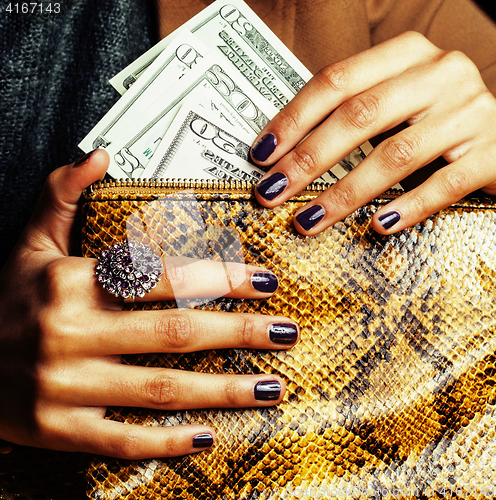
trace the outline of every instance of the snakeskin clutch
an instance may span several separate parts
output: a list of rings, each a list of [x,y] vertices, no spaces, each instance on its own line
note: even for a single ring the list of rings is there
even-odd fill
[[[294,230],[291,221],[296,210],[319,193],[308,189],[278,208],[267,210],[256,203],[250,186],[243,183],[138,183],[129,181],[94,185],[84,196],[83,255],[96,257],[104,246],[133,237],[157,243],[165,254],[205,258],[222,255],[267,267],[279,276],[280,288],[269,300],[219,299],[186,304],[207,309],[284,315],[293,318],[301,326],[301,342],[286,352],[235,349],[187,354],[146,354],[125,357],[125,363],[211,372],[246,373],[275,372],[285,379],[288,393],[278,407],[238,410],[159,411],[131,408],[110,408],[107,418],[143,425],[210,424],[217,430],[218,442],[211,450],[181,458],[131,462],[95,457],[88,470],[88,497],[95,499],[227,499],[336,498],[493,498],[496,485],[496,205],[480,201],[462,201],[412,228],[389,236],[378,235],[370,226],[371,215],[395,194],[385,194],[316,237],[303,237]],[[171,302],[140,305],[147,308],[176,307]]]

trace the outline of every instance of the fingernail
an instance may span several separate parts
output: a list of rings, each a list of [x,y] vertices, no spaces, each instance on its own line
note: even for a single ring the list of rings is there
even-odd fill
[[[211,447],[213,444],[213,436],[209,433],[200,433],[202,434],[198,434],[193,437],[193,443],[192,443],[194,448],[198,448]]]
[[[251,281],[253,288],[260,292],[267,293],[271,293],[275,291],[278,287],[278,279],[273,273],[261,272],[255,272],[251,277]]]
[[[298,329],[295,324],[287,323],[275,323],[270,325],[269,332],[270,339],[273,343],[280,344],[294,344],[298,337]]]
[[[288,179],[284,174],[280,173],[275,173],[258,183],[256,187],[257,192],[265,199],[270,201],[277,197],[284,191],[288,184]]]
[[[280,397],[281,389],[281,384],[277,381],[261,381],[256,384],[254,390],[254,395],[255,399],[261,401],[276,400]]]
[[[96,150],[96,149],[86,154],[74,162],[73,167],[74,168],[76,168],[82,166],[87,163],[90,158]]]
[[[319,205],[313,205],[307,209],[296,216],[297,221],[305,230],[309,230],[321,221],[325,215],[325,211],[323,207]]]
[[[252,157],[257,161],[262,162],[266,161],[269,157],[274,151],[277,145],[277,141],[274,135],[269,133],[263,136],[252,148]]]
[[[378,219],[381,224],[384,228],[384,229],[388,229],[395,225],[400,219],[401,217],[398,211],[392,211],[378,217]]]

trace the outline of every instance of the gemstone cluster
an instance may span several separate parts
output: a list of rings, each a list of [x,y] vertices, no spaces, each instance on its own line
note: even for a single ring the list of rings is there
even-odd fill
[[[161,257],[154,252],[149,246],[140,242],[130,241],[126,243],[117,243],[103,250],[98,258],[95,270],[98,280],[107,291],[116,296],[133,299],[137,297],[143,297],[155,287],[163,271]]]

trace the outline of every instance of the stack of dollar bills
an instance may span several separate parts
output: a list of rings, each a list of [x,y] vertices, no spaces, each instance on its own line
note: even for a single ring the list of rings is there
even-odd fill
[[[250,147],[261,130],[302,88],[312,75],[242,0],[217,0],[174,32],[162,40],[109,81],[122,96],[79,145],[85,153],[99,147],[106,149],[111,159],[108,173],[115,178],[222,180],[232,179],[255,182],[265,173],[265,169],[254,164],[250,157]],[[333,183],[357,165],[373,148],[366,142],[315,181]]]

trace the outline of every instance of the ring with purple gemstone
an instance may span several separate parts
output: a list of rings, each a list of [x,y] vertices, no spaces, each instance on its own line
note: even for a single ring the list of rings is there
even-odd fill
[[[149,246],[140,242],[131,241],[127,243],[117,243],[104,249],[99,256],[95,271],[98,280],[107,291],[117,297],[130,298],[143,297],[155,287],[158,282],[163,271],[161,257],[154,252]]]

